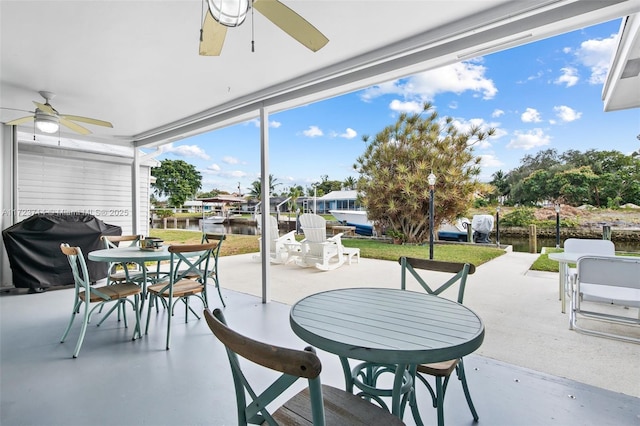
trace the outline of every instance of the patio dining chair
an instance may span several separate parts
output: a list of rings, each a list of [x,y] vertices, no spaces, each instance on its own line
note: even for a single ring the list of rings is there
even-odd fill
[[[73,274],[75,286],[73,310],[69,323],[61,339],[61,344],[65,341],[71,329],[73,323],[77,315],[82,314],[82,324],[76,347],[72,356],[76,359],[80,351],[91,315],[94,311],[108,303],[114,302],[116,307],[122,307],[128,302],[133,307],[136,318],[135,329],[133,335],[133,340],[140,336],[139,302],[141,289],[136,283],[128,282],[122,282],[115,284],[98,287],[91,286],[88,270],[80,247],[73,247],[63,242],[60,247],[63,254],[67,256]],[[125,328],[128,327],[125,309],[122,310]],[[134,296],[134,302],[130,301],[129,296]],[[89,307],[91,303],[97,303],[93,308]],[[103,319],[98,325],[102,323]]]
[[[223,241],[227,238],[224,234],[204,233],[202,239],[202,243],[210,243],[217,242],[216,247],[212,250],[207,275],[209,279],[213,280],[213,284],[217,289],[218,294],[223,307],[227,307],[222,297],[219,279],[218,265],[219,256]],[[208,307],[208,300],[206,300],[207,305]]]
[[[207,297],[207,289],[209,274],[209,266],[213,251],[216,247],[216,243],[207,243],[203,244],[183,245],[169,245],[168,250],[171,255],[170,260],[170,270],[168,279],[152,285],[147,288],[147,292],[150,297],[145,330],[145,334],[148,334],[151,311],[151,306],[156,306],[156,313],[158,313],[158,301],[162,303],[167,309],[166,315],[167,319],[166,349],[169,350],[171,324],[177,302],[182,301],[185,305],[185,322],[188,322],[188,315],[191,311],[199,320],[200,317],[189,304],[189,297],[194,296],[201,300],[205,308],[208,306]]]
[[[414,258],[400,257],[398,261],[401,266],[401,289],[407,290],[407,273],[413,277],[427,293],[438,296],[451,287],[458,286],[456,301],[462,305],[468,275],[475,273],[475,266],[467,263],[448,262]],[[477,422],[479,417],[473,404],[468,387],[462,358],[433,363],[418,365],[416,371],[416,380],[422,383],[430,393],[433,407],[437,409],[437,421],[439,426],[444,426],[444,398],[451,375],[455,371],[462,385],[466,400],[474,420]],[[377,389],[375,385],[382,373],[395,372],[395,366],[385,365],[374,365],[366,362],[358,365],[353,370],[354,385],[367,393],[373,393],[374,398],[382,405],[384,404],[378,396],[390,396],[390,389]],[[449,274],[445,282],[435,285],[429,285],[417,270],[425,270]],[[421,422],[416,399],[416,382],[407,398],[417,422]],[[429,383],[428,376],[434,377],[436,384]]]
[[[139,265],[135,264],[133,265],[124,263],[110,262],[108,266],[107,283],[108,284],[132,281],[141,278],[141,271]],[[140,245],[140,240],[144,238],[142,235],[122,235],[118,236],[102,235],[101,238],[106,249],[129,246],[133,247]]]
[[[307,425],[322,426],[326,425],[345,426],[395,426],[404,424],[399,418],[363,399],[345,391],[329,386],[321,384],[320,375],[322,365],[313,348],[309,347],[302,351],[275,346],[246,337],[227,326],[223,313],[219,308],[213,311],[205,310],[204,315],[212,332],[225,347],[231,368],[236,394],[238,425],[256,424],[279,425]],[[246,375],[241,366],[246,360],[281,374],[269,385],[261,391],[254,387],[256,381],[251,381]],[[299,379],[308,379],[308,387],[296,394],[274,411],[267,407],[291,387]]]

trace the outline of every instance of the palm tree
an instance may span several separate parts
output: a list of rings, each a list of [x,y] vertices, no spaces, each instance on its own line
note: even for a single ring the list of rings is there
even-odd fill
[[[342,185],[343,189],[347,190],[351,190],[355,189],[356,185],[356,180],[352,176],[348,176],[344,181]]]
[[[254,199],[261,200],[262,191],[261,186],[261,179],[257,179],[256,181],[252,182],[251,187],[249,187],[249,196]],[[269,176],[269,193],[273,193],[275,189],[275,186],[280,185],[276,177],[275,179],[271,173]]]

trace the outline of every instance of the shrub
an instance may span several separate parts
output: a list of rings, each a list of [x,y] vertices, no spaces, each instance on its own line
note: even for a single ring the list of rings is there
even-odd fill
[[[522,227],[534,223],[534,212],[532,208],[528,208],[518,208],[507,214],[500,219],[500,224],[506,226],[517,226]]]

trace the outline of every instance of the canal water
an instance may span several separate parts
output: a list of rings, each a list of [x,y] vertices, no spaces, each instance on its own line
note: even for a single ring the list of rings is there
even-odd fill
[[[213,233],[226,234],[255,235],[259,234],[256,226],[235,222],[237,223],[213,224],[206,224],[204,231]],[[529,252],[529,242],[528,238],[518,237],[511,237],[501,236],[501,245],[511,245],[514,252]],[[640,244],[633,242],[615,242],[616,251],[635,252],[640,252]],[[555,238],[545,238],[537,237],[537,252],[540,253],[543,247],[555,247]],[[189,221],[188,230],[200,230],[199,220]],[[185,229],[185,221],[178,221],[176,226],[180,229]],[[154,228],[162,227],[160,223],[154,223]],[[490,240],[495,244],[495,234]],[[168,227],[172,227],[173,223],[169,220]]]

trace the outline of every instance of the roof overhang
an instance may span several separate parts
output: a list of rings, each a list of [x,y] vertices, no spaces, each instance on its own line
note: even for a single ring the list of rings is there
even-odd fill
[[[613,111],[640,107],[640,14],[634,14],[622,20],[618,38],[618,42],[603,89],[602,96],[605,111]]]
[[[33,101],[42,101],[37,92],[45,89],[58,94],[51,104],[62,113],[80,115],[112,121],[114,129],[91,126],[92,134],[85,137],[63,132],[62,137],[141,147],[155,146],[258,117],[261,107],[270,113],[281,111],[470,58],[483,55],[635,13],[640,11],[640,0],[540,0],[518,1],[500,0],[326,1],[322,0],[284,1],[328,36],[330,42],[318,52],[313,53],[292,40],[278,28],[257,14],[254,21],[256,52],[250,52],[251,22],[229,30],[221,57],[202,57],[197,54],[202,1],[198,0],[97,1],[21,1],[3,0],[0,4],[0,81],[1,107],[33,111]],[[26,115],[24,111],[2,109],[0,113],[0,123]],[[24,131],[34,133],[33,124],[19,127]]]

